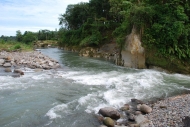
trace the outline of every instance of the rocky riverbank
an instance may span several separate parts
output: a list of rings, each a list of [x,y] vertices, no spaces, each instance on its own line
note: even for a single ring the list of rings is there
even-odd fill
[[[173,97],[170,97],[152,104],[153,110],[151,113],[146,115],[146,119],[147,118],[152,121],[153,125],[156,127],[190,127],[190,94],[185,94],[187,95],[181,95]]]
[[[9,52],[3,51],[1,52],[0,53],[0,66],[5,68],[4,72],[9,72],[14,71],[12,72],[18,73],[22,75],[23,75],[23,72],[17,68],[27,67],[33,69],[47,69],[45,70],[59,68],[60,66],[58,62],[57,61],[50,58],[44,55],[40,52],[39,51],[25,52]]]
[[[131,102],[128,104],[126,104],[118,110],[111,107],[106,107],[99,110],[99,114],[98,119],[102,122],[100,123],[104,124],[99,127],[190,127],[190,94],[185,94],[187,95],[181,95],[173,97],[171,97],[158,101],[154,103],[146,103],[146,104],[142,101],[135,99],[131,99]]]

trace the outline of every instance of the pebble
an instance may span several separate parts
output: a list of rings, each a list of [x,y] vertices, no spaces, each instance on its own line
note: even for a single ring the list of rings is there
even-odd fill
[[[153,125],[148,127],[158,127],[162,126],[165,127],[169,126],[174,127],[183,127],[183,120],[185,117],[186,116],[190,116],[190,112],[189,114],[190,108],[190,94],[185,94],[187,95],[181,95],[173,97],[170,97],[163,100],[159,101],[154,104],[153,110],[151,113],[144,115],[150,120],[151,120]],[[166,107],[168,108],[165,108]]]

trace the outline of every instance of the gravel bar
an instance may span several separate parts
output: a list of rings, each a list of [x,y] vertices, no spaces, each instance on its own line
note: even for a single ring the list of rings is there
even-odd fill
[[[151,113],[147,114],[145,117],[152,121],[153,125],[149,127],[184,127],[184,119],[187,117],[190,117],[190,94],[185,94],[187,95],[180,95],[172,97],[167,98],[163,100],[162,100],[150,105],[153,109]],[[189,118],[187,122],[190,122],[189,120]],[[190,127],[190,126],[185,126],[186,127]]]

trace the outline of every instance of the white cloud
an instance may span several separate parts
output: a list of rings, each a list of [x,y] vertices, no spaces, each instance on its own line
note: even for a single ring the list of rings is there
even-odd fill
[[[58,19],[59,15],[64,13],[68,4],[75,4],[81,2],[87,2],[90,0],[71,0],[67,1],[59,0],[22,0],[24,1],[16,0],[1,0],[0,3],[0,9],[1,7],[0,16],[0,35],[14,36],[17,30],[21,30],[22,32],[27,31],[37,31],[41,29],[44,29],[55,30],[55,28],[59,28],[58,23],[59,23]]]

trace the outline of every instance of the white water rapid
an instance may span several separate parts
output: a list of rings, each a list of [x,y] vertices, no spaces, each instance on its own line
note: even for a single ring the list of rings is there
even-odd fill
[[[0,126],[3,127],[90,127],[97,127],[99,123],[95,115],[99,109],[106,106],[110,106],[118,108],[124,104],[129,102],[131,98],[136,98],[142,100],[149,100],[179,94],[190,90],[190,77],[185,75],[177,74],[169,74],[152,70],[145,70],[130,69],[117,66],[110,62],[110,61],[81,57],[74,53],[68,52],[54,48],[50,48],[48,49],[41,49],[41,52],[59,61],[62,66],[62,68],[54,70],[48,70],[40,72],[36,72],[31,69],[25,68],[21,69],[25,72],[25,75],[19,78],[14,78],[10,76],[5,76],[1,68],[0,83]]]

